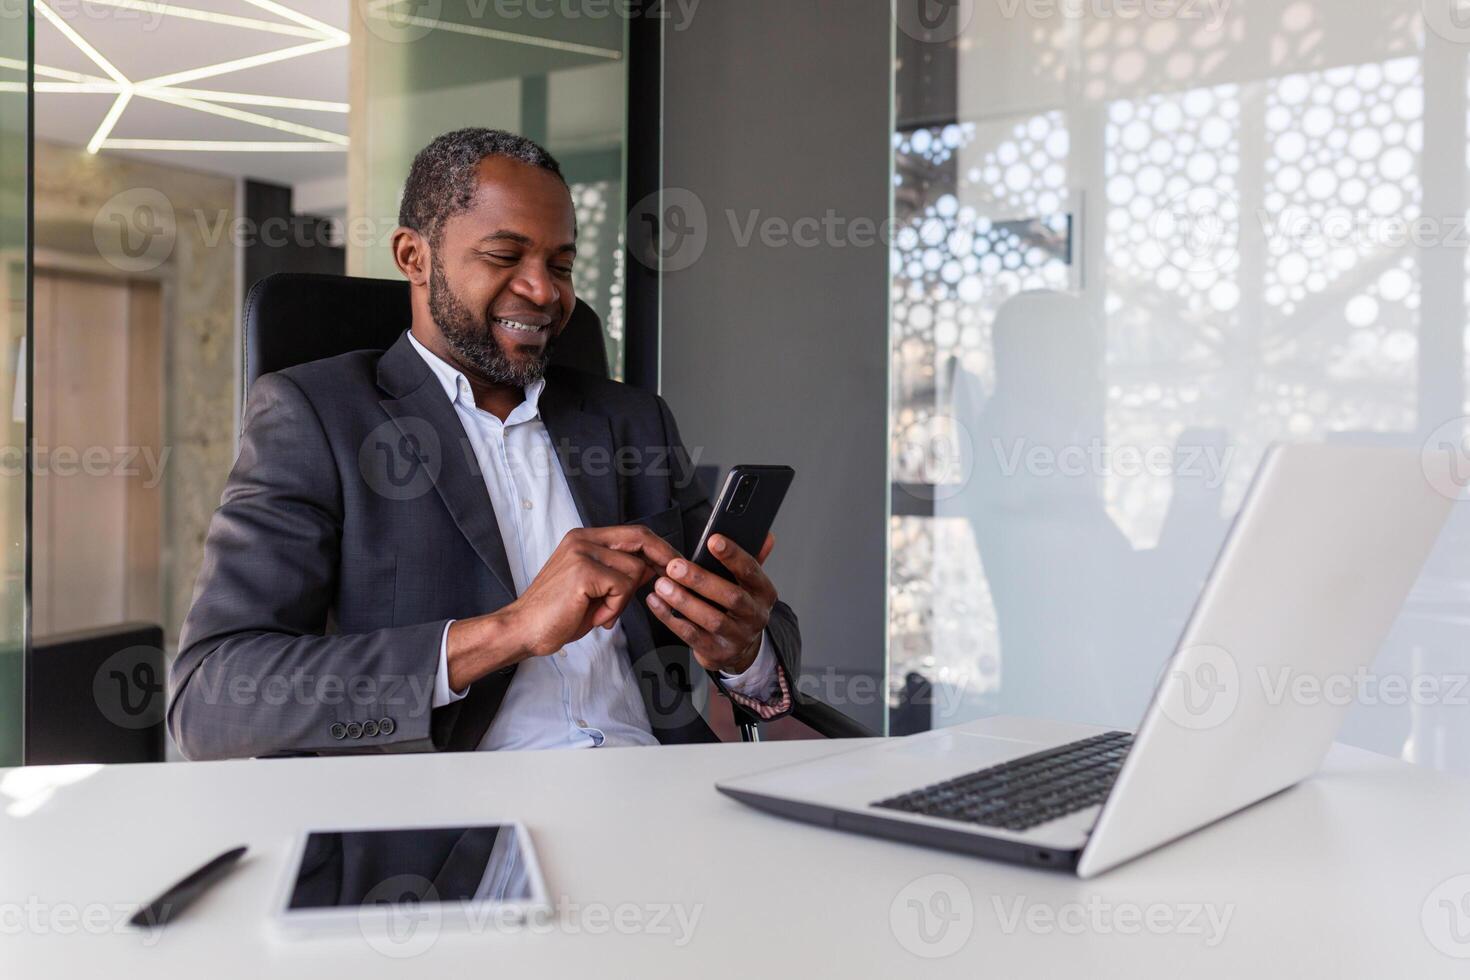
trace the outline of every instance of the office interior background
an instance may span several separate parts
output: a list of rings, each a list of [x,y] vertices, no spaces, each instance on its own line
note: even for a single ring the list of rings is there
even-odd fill
[[[546,144],[566,170],[581,228],[575,290],[601,316],[614,375],[664,394],[702,466],[786,462],[798,469],[769,568],[803,623],[806,691],[893,735],[1006,711],[1128,727],[1139,717],[1264,450],[1276,440],[1437,446],[1460,443],[1468,402],[1470,20],[1449,0],[1159,0],[1141,3],[962,0],[936,20],[881,0],[705,0],[683,4],[342,0],[38,0],[5,9],[0,71],[4,453],[0,500],[0,764],[23,762],[47,727],[47,658],[70,634],[154,623],[171,657],[239,432],[242,297],[259,277],[284,270],[396,277],[387,246],[409,160],[435,134],[466,125],[506,127]],[[1331,695],[1353,699],[1343,741],[1432,767],[1470,773],[1470,520],[1458,509],[1370,675]]]

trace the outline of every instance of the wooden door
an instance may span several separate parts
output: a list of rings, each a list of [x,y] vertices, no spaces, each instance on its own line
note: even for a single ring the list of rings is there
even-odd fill
[[[34,482],[32,533],[33,635],[42,635],[133,620],[160,621],[162,485],[162,315],[161,288],[157,283],[95,277],[38,269],[35,275]]]

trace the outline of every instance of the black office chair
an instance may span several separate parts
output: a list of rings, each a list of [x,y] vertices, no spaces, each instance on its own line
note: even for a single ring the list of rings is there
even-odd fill
[[[34,637],[27,678],[24,760],[27,765],[156,762],[165,761],[164,633],[160,625],[136,622]]]
[[[245,302],[243,372],[247,389],[261,374],[354,350],[389,348],[411,322],[409,284],[402,280],[383,280],[319,274],[282,273],[265,277],[252,285]],[[607,377],[609,369],[600,318],[579,299],[571,319],[554,349],[552,363]],[[869,737],[877,734],[826,704],[801,697],[791,717],[826,738]],[[741,737],[745,741],[760,740],[756,719],[735,708]]]
[[[407,328],[411,320],[409,285],[406,280],[386,280],[319,274],[283,273],[264,277],[253,285],[245,300],[243,370],[246,389],[262,374],[356,350],[387,350]],[[552,363],[607,377],[609,370],[600,318],[579,299],[569,324],[553,350]]]

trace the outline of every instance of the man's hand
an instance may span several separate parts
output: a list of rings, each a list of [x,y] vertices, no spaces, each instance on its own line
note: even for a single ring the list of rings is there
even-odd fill
[[[520,597],[494,614],[456,622],[450,628],[447,656],[450,687],[458,692],[489,672],[534,656],[548,656],[599,626],[610,629],[638,591],[679,555],[673,547],[644,526],[631,526],[575,529],[567,533],[539,573]]]
[[[761,640],[778,593],[762,567],[774,545],[774,537],[768,534],[758,557],[753,557],[723,535],[711,535],[709,549],[733,574],[737,582],[732,583],[681,558],[670,562],[664,577],[660,577],[646,602],[653,614],[690,647],[696,659],[706,670],[721,670],[739,675],[751,666],[759,652]]]

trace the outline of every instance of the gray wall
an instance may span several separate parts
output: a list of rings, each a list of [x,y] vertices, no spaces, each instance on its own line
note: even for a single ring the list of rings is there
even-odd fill
[[[665,31],[664,187],[690,190],[704,207],[707,242],[694,264],[663,276],[661,385],[690,447],[702,447],[702,463],[788,463],[798,476],[777,524],[778,545],[767,569],[801,619],[808,679],[821,697],[824,672],[867,675],[836,705],[867,724],[881,725],[881,680],[884,674],[887,510],[888,252],[877,239],[856,245],[843,224],[834,243],[818,228],[816,246],[763,244],[759,231],[741,246],[748,221],[838,218],[881,224],[889,215],[891,25],[888,0],[705,0],[683,31]],[[665,244],[675,265],[688,257]]]

